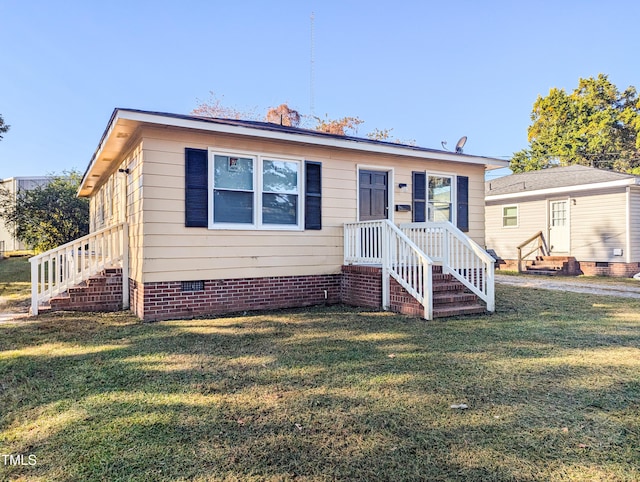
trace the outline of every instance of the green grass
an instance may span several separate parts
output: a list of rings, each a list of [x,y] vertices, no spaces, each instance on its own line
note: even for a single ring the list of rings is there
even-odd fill
[[[640,301],[498,286],[498,312],[494,315],[429,322],[390,314],[335,307],[148,324],[140,323],[129,314],[49,314],[31,322],[0,326],[0,454],[35,455],[37,462],[34,466],[4,466],[0,458],[0,479],[49,481],[104,480],[274,480],[640,480]],[[466,403],[468,410],[450,409],[450,405]]]
[[[30,293],[30,265],[27,257],[11,257],[0,261],[0,310],[5,309],[22,308],[29,305]]]

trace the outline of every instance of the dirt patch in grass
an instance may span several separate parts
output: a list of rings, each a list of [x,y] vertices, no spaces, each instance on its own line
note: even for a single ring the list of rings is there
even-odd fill
[[[0,453],[35,455],[36,466],[0,466],[0,478],[34,480],[584,480],[640,480],[640,301],[498,286],[497,314],[433,322],[342,307],[274,312],[255,315],[142,324],[128,314],[49,314],[30,325],[0,325]],[[468,409],[451,409],[463,403]]]

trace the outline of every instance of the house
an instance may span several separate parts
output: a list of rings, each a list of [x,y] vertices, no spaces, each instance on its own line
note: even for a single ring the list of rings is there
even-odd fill
[[[31,190],[48,184],[51,180],[51,176],[38,176],[36,177],[13,177],[0,180],[0,190],[7,192],[12,197],[14,204],[18,192],[22,191]],[[15,251],[21,251],[28,248],[14,236],[13,229],[6,225],[3,220],[0,220],[0,253]]]
[[[640,178],[632,175],[576,165],[510,175],[485,182],[486,220],[486,243],[501,259],[500,268],[512,269],[535,268],[535,256],[551,256],[549,263],[559,264],[555,269],[562,270],[562,264],[572,265],[568,271],[574,274],[621,276],[632,276],[640,271]],[[518,246],[522,255],[531,254],[528,258],[518,262]]]
[[[49,300],[53,308],[114,309],[115,305],[129,307],[144,321],[206,314],[343,302],[433,317],[478,311],[493,311],[493,259],[484,252],[484,170],[506,166],[502,160],[325,133],[262,122],[216,119],[116,108],[84,175],[78,195],[90,198],[91,235],[32,259],[33,313]],[[118,288],[118,277],[124,272],[124,283]]]

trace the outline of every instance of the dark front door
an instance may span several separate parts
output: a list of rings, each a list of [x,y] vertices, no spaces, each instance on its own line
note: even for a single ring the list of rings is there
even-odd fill
[[[377,171],[359,170],[359,220],[363,221],[383,219],[387,219],[388,215],[388,172]]]

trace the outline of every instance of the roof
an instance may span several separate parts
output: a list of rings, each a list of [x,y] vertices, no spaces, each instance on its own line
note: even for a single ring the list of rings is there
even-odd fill
[[[510,196],[508,197],[516,197],[535,193],[538,194],[546,192],[552,193],[586,189],[593,189],[597,187],[612,187],[618,185],[640,184],[640,177],[628,174],[578,165],[563,167],[555,167],[546,169],[515,174],[491,180],[485,183],[485,196],[489,198]]]
[[[84,196],[89,195],[95,185],[99,183],[112,161],[116,160],[122,153],[136,129],[142,125],[185,128],[213,132],[280,140],[299,143],[397,155],[436,160],[484,165],[488,169],[500,168],[508,166],[508,161],[499,159],[381,141],[351,136],[346,136],[324,133],[313,130],[255,121],[211,118],[159,112],[116,108],[113,113],[96,150],[85,172],[78,194]]]

